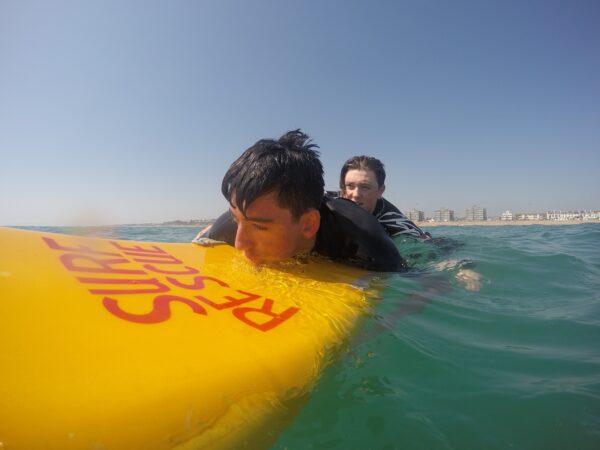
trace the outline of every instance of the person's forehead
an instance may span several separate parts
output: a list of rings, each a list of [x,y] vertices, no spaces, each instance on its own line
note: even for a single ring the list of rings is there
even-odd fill
[[[373,171],[371,170],[355,169],[351,169],[346,174],[345,181],[364,182],[377,183],[376,177]]]
[[[269,220],[276,220],[282,217],[286,217],[292,213],[288,210],[279,206],[278,192],[274,191],[257,197],[252,203],[250,203],[246,209],[246,218],[250,220],[264,221]],[[232,193],[231,203],[232,207],[236,208],[236,202],[235,192]]]

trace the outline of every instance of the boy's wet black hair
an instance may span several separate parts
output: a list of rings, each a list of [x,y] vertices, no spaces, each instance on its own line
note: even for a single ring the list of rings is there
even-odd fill
[[[297,219],[304,213],[312,208],[319,209],[323,198],[324,190],[323,168],[319,158],[318,146],[312,143],[309,137],[298,129],[286,133],[277,140],[269,139],[262,139],[246,150],[230,167],[223,178],[221,190],[226,199],[231,203],[233,193],[235,192],[236,207],[245,215],[249,205],[259,197],[272,192],[278,192],[279,206],[290,210],[293,217]]]

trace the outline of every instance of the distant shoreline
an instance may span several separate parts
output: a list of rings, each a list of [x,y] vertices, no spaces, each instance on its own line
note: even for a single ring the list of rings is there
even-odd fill
[[[552,220],[522,220],[504,221],[500,220],[472,221],[459,220],[457,221],[441,222],[431,221],[424,221],[414,222],[420,227],[459,226],[516,226],[539,225],[573,225],[593,223],[600,224],[600,220],[568,220],[564,221]],[[213,223],[215,219],[194,223],[156,223],[134,224],[91,225],[73,225],[51,226],[36,226],[37,228],[42,227],[71,228],[98,228],[125,227],[148,228],[168,227],[177,228],[196,228],[201,229]],[[15,227],[20,228],[28,226],[0,225],[4,227]]]
[[[515,220],[511,221],[495,220],[490,220],[486,221],[461,221],[439,222],[431,222],[427,221],[415,222],[420,227],[454,226],[509,226],[513,225],[515,226],[538,225],[573,225],[591,223],[600,223],[598,220],[567,220],[563,221],[553,220]]]
[[[427,221],[415,222],[419,227],[456,226],[508,226],[513,225],[517,226],[536,225],[574,225],[588,223],[600,223],[600,220],[567,220],[563,221],[553,220],[515,220],[511,221],[497,220],[475,221],[457,220],[459,221],[443,222],[431,222]],[[143,225],[128,225],[131,226],[156,226],[160,227],[164,226],[185,228],[186,227],[203,227],[215,221],[213,220],[209,220],[198,224],[174,224],[170,223]]]

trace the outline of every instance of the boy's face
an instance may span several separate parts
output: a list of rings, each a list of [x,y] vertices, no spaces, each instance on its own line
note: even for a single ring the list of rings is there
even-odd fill
[[[377,201],[382,195],[386,186],[379,186],[374,172],[370,170],[364,170],[352,169],[345,174],[343,196],[353,201],[370,213],[374,211]]]
[[[235,248],[244,251],[245,255],[252,263],[257,264],[272,262],[286,259],[311,250],[319,224],[314,225],[315,215],[318,221],[319,217],[317,210],[308,211],[297,220],[294,219],[289,209],[281,208],[278,203],[278,192],[273,192],[260,196],[247,207],[245,217],[236,205],[236,197],[234,192],[231,199],[230,210],[237,224],[237,232],[235,242]]]

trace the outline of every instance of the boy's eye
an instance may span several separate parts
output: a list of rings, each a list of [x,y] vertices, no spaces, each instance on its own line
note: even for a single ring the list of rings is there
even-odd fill
[[[257,223],[253,223],[253,227],[258,230],[267,230],[267,227],[263,225]]]

